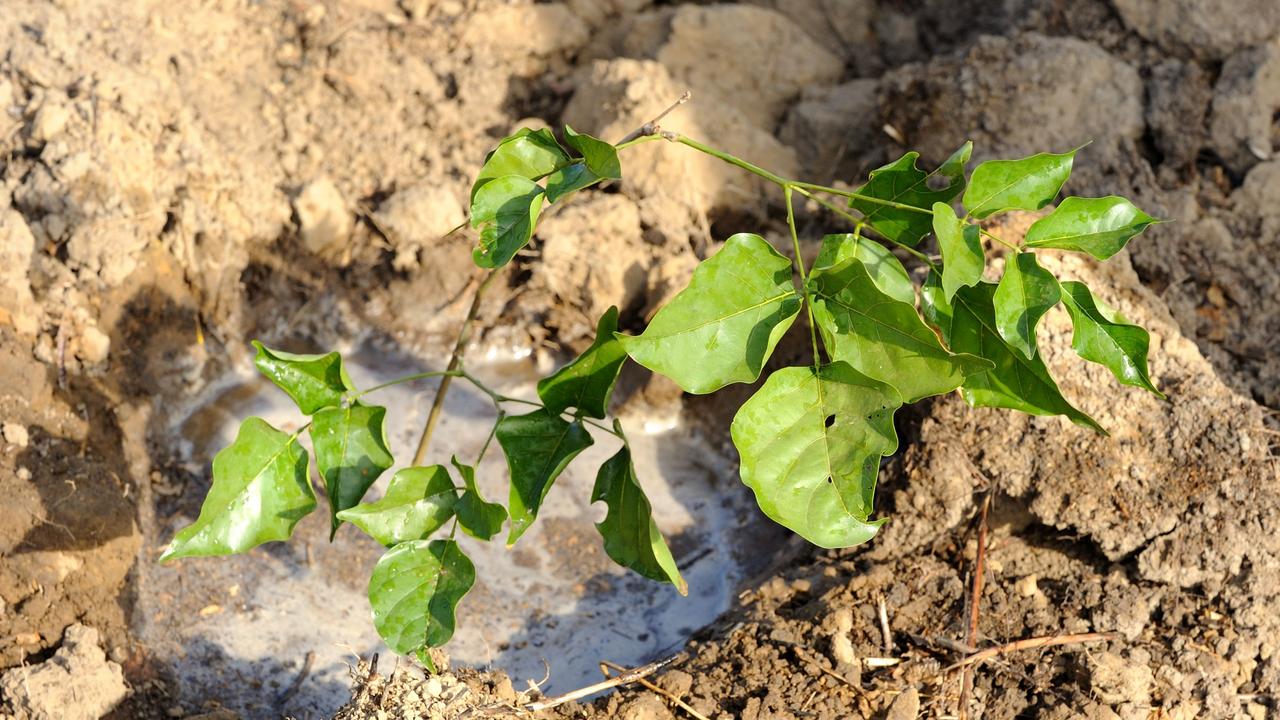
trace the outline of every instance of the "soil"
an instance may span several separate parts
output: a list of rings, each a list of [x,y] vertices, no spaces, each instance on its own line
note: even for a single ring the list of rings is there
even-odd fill
[[[692,637],[678,660],[650,677],[663,694],[639,685],[549,712],[550,717],[688,717],[668,695],[710,718],[946,717],[956,715],[963,653],[983,502],[991,502],[977,640],[983,648],[1025,638],[1099,632],[1108,639],[1006,653],[975,667],[970,713],[978,717],[1267,718],[1280,714],[1280,447],[1280,12],[1273,0],[953,1],[817,0],[679,4],[634,0],[217,0],[200,4],[129,0],[8,0],[0,22],[0,490],[10,501],[0,523],[0,669],[85,667],[99,687],[52,706],[92,716],[114,701],[121,672],[129,690],[113,717],[228,717],[229,694],[191,697],[142,626],[180,646],[187,601],[146,617],[156,558],[177,520],[194,515],[209,483],[207,467],[181,463],[178,413],[248,362],[250,337],[305,351],[371,338],[402,356],[438,360],[466,311],[474,236],[447,232],[462,221],[471,175],[493,142],[519,127],[565,124],[616,141],[689,89],[695,98],[664,122],[778,172],[849,184],[910,148],[934,164],[970,138],[978,160],[1081,146],[1071,194],[1124,194],[1163,219],[1105,266],[1062,255],[1045,261],[1152,331],[1151,373],[1169,401],[1116,385],[1107,372],[1072,359],[1066,315],[1050,314],[1040,341],[1065,393],[1112,432],[1103,438],[1059,420],[968,408],[953,396],[900,412],[902,451],[882,467],[878,511],[891,519],[878,539],[853,551],[818,551],[772,534],[755,553],[778,555],[777,566],[743,588],[738,607]],[[677,147],[654,142],[627,152],[623,181],[547,212],[534,240],[481,310],[485,344],[547,353],[582,349],[601,310],[619,304],[624,328],[637,329],[729,233],[754,229],[785,246],[780,202],[752,177]],[[359,666],[344,717],[450,717],[522,704],[526,681],[461,667],[439,679]],[[726,421],[751,387],[696,399],[638,371],[624,377],[620,405],[676,416],[727,448]],[[50,700],[16,695],[8,673],[0,683],[0,716],[31,717]],[[802,207],[807,253],[833,221]],[[781,346],[775,365],[804,357],[804,341]],[[999,229],[1012,237],[1034,218],[1014,217]],[[304,658],[262,658],[294,674]]]

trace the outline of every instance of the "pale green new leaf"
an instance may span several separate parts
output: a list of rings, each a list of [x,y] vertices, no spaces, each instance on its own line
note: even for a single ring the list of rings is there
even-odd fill
[[[591,497],[592,502],[604,501],[608,507],[605,519],[595,525],[603,538],[606,554],[617,563],[647,578],[662,582],[670,582],[683,595],[688,595],[688,586],[681,575],[670,550],[652,517],[652,508],[637,479],[629,448],[625,445],[600,467]]]
[[[996,328],[994,301],[996,287],[993,283],[982,282],[975,286],[958,290],[951,308],[935,307],[927,311],[927,315],[944,320],[950,311],[950,324],[939,324],[944,337],[954,352],[966,352],[986,358],[995,364],[994,370],[968,377],[961,389],[962,395],[971,406],[1008,408],[1036,415],[1064,415],[1075,423],[1105,435],[1106,431],[1093,419],[1070,404],[1064,397],[1039,356],[1028,358],[1005,342]],[[925,293],[932,301],[945,300],[934,293]]]
[[[455,508],[459,526],[467,534],[481,540],[488,541],[499,532],[507,517],[506,509],[502,505],[485,501],[477,486],[474,467],[461,463],[455,455],[450,461],[464,480],[465,489]]]
[[[1145,389],[1163,399],[1165,395],[1155,387],[1150,378],[1147,359],[1149,346],[1149,333],[1141,327],[1123,322],[1098,302],[1084,283],[1073,281],[1062,282],[1062,299],[1073,321],[1072,347],[1083,359],[1106,366],[1121,383]]]
[[[394,461],[387,444],[384,425],[385,408],[358,404],[347,407],[326,409],[314,414],[310,431],[318,468],[325,482],[331,513],[331,538],[341,522],[337,514],[360,503],[366,491]]]
[[[933,207],[933,227],[943,260],[942,285],[948,302],[960,287],[973,286],[981,280],[985,266],[985,258],[977,226],[961,222],[950,205],[937,202]]]
[[[507,264],[530,240],[539,216],[544,196],[542,188],[532,181],[518,175],[508,175],[489,181],[477,191],[472,204],[471,225],[481,229],[480,244],[473,250],[473,259],[476,265],[483,268],[498,268]]]
[[[555,480],[574,457],[594,442],[580,421],[570,423],[543,408],[525,415],[504,417],[497,425],[496,436],[506,456],[511,479],[511,485],[508,503],[511,527],[506,544],[511,545],[533,524],[542,503]]]
[[[254,363],[260,372],[289,395],[297,405],[303,414],[311,415],[321,408],[340,405],[345,394],[354,388],[342,364],[341,356],[336,351],[325,354],[296,354],[267,348],[255,339],[252,343],[256,350]]]
[[[596,337],[591,346],[577,358],[550,376],[539,381],[537,391],[546,408],[557,415],[571,407],[588,416],[600,419],[605,417],[616,380],[627,355],[616,336],[618,312],[616,307],[611,307],[598,321]]]
[[[565,141],[582,156],[580,161],[570,164],[551,174],[547,179],[547,196],[549,201],[554,203],[563,196],[594,184],[605,179],[621,179],[621,168],[616,149],[611,144],[586,134],[580,134],[567,125],[565,131]]]
[[[1036,328],[1043,315],[1059,302],[1061,294],[1057,279],[1039,265],[1034,253],[1022,252],[1007,259],[1002,277],[994,295],[996,326],[1002,338],[1029,359],[1037,354]]]
[[[880,459],[898,448],[893,416],[902,400],[891,387],[860,374],[846,363],[836,362],[816,371],[810,367],[788,367],[773,373],[737,413],[731,425],[732,439],[741,457],[741,478],[752,489],[763,513],[817,545],[830,548],[846,547],[866,542],[873,537],[884,520],[870,520]]]
[[[1100,260],[1106,260],[1121,250],[1132,238],[1159,221],[1139,209],[1128,200],[1120,197],[1085,198],[1072,196],[1067,198],[1049,215],[1035,222],[1029,229],[1025,237],[1027,246],[1062,249],[1087,253]]]
[[[985,218],[994,214],[1010,210],[1036,210],[1050,204],[1070,175],[1076,150],[1061,154],[1043,153],[1016,160],[997,160],[985,162],[977,166],[972,174],[962,202],[969,214],[978,218]]]
[[[441,465],[434,466],[405,468],[395,473],[383,498],[371,503],[362,503],[337,513],[337,520],[352,523],[385,546],[390,547],[406,541],[426,538],[438,529],[453,516],[459,498],[447,470]]]
[[[457,605],[475,583],[474,565],[454,540],[414,540],[395,545],[380,558],[373,571],[369,582],[368,593],[375,628],[389,648],[400,655],[415,655],[430,668],[431,662],[425,649],[445,645],[455,631]]]
[[[811,272],[843,265],[846,261],[855,258],[861,262],[881,292],[899,301],[911,304],[915,302],[914,286],[901,262],[883,244],[852,233],[824,235],[820,250]]]
[[[721,250],[698,266],[689,285],[660,310],[640,336],[617,335],[628,355],[640,364],[675,381],[684,391],[696,394],[710,393],[732,383],[755,381],[771,353],[800,310],[801,300],[792,282],[792,264],[759,235],[742,233],[730,237]]]
[[[296,523],[315,508],[316,500],[310,484],[308,454],[298,443],[295,436],[277,430],[260,418],[252,417],[243,422],[233,443],[217,453],[213,461],[213,482],[195,522],[178,532],[161,557],[161,561],[185,557],[224,555],[241,553],[265,542],[288,539]]]
[[[868,223],[885,237],[913,247],[932,230],[932,219],[929,211],[936,202],[951,202],[965,187],[964,168],[972,152],[972,142],[967,142],[957,150],[935,171],[927,173],[916,167],[917,152],[909,152],[894,162],[870,172],[867,183],[855,190],[857,194],[866,197],[850,199],[849,205],[863,214]],[[916,211],[876,202],[872,198],[920,209]],[[931,188],[929,182],[935,176],[946,182],[938,189]]]
[[[852,259],[839,266],[815,270],[810,278],[810,289],[814,299],[814,316],[832,361],[844,361],[863,374],[892,386],[908,404],[925,397],[946,393],[960,386],[967,375],[986,371],[992,367],[989,362],[969,355],[955,355],[947,351],[919,316],[913,304],[890,297],[877,287],[860,260]]]
[[[479,190],[493,180],[506,176],[518,176],[531,181],[542,179],[570,162],[570,158],[559,145],[551,131],[545,128],[535,131],[525,127],[502,141],[487,157],[471,190],[472,214],[475,215],[475,203]]]

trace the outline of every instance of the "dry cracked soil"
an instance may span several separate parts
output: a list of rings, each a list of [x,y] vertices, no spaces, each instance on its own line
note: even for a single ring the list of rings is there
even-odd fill
[[[462,664],[434,678],[382,656],[380,669],[353,660],[351,702],[303,712],[288,703],[312,693],[301,657],[267,658],[301,680],[270,707],[237,705],[238,686],[257,684],[252,670],[194,693],[153,642],[206,610],[181,593],[156,599],[156,558],[176,526],[192,518],[209,484],[208,466],[182,462],[173,430],[190,404],[248,363],[250,337],[304,351],[365,339],[438,364],[467,310],[473,234],[448,231],[464,220],[469,183],[486,150],[515,128],[564,125],[616,140],[690,89],[694,99],[663,122],[780,173],[851,184],[911,148],[932,165],[969,138],[979,160],[1082,146],[1070,193],[1127,196],[1164,219],[1105,266],[1057,254],[1045,261],[1057,272],[1090,282],[1105,300],[1152,331],[1151,372],[1169,400],[1117,387],[1105,371],[1070,358],[1070,321],[1058,311],[1047,317],[1040,341],[1065,393],[1112,430],[1105,438],[1058,419],[971,408],[949,395],[900,413],[901,450],[882,467],[876,511],[892,519],[873,542],[851,550],[819,551],[777,532],[746,540],[745,552],[770,559],[716,623],[692,633],[676,659],[640,684],[542,713],[555,718],[949,718],[1280,718],[1280,5],[1273,0],[808,0],[686,4],[640,0],[200,0],[4,0],[0,5],[0,338],[0,710],[0,718],[471,717],[498,715],[531,699],[525,679]],[[666,143],[649,143],[623,155],[624,180],[546,215],[533,242],[481,308],[482,344],[560,356],[588,344],[601,311],[619,305],[624,328],[637,329],[733,231],[753,230],[784,246],[781,200],[751,176]],[[674,415],[725,448],[727,420],[752,388],[695,398],[640,372],[628,372],[617,404]],[[1008,651],[974,667],[968,707],[958,706],[979,535],[985,546],[977,645],[990,648],[1021,639],[1107,632],[1105,641]],[[808,207],[799,216],[808,252],[833,220]],[[796,361],[807,349],[790,337],[773,362]],[[195,563],[166,582],[199,584],[203,565]],[[1011,217],[1001,229],[1015,237],[1032,217]]]

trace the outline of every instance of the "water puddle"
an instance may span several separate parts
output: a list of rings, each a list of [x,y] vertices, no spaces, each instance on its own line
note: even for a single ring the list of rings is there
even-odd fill
[[[606,558],[593,523],[603,518],[605,507],[588,503],[598,466],[618,449],[618,440],[602,432],[557,481],[535,526],[510,550],[499,537],[490,543],[462,539],[477,568],[477,585],[459,606],[459,629],[448,649],[455,663],[506,670],[520,687],[549,673],[548,693],[566,691],[600,679],[597,663],[603,659],[634,666],[666,654],[729,607],[747,573],[758,571],[761,553],[742,552],[762,522],[748,491],[737,482],[733,461],[679,422],[624,416],[640,479],[690,588],[689,596],[622,570]],[[189,560],[149,571],[149,588],[139,594],[136,627],[144,642],[180,677],[182,696],[192,702],[217,697],[249,717],[278,716],[283,710],[304,718],[332,711],[346,699],[347,664],[374,651],[392,657],[372,629],[365,592],[367,576],[383,549],[352,526],[343,526],[337,545],[327,543],[327,514],[321,509],[301,523],[291,543],[266,545],[238,558]],[[193,467],[205,468],[215,451],[233,441],[239,421],[254,414],[283,429],[295,428],[299,417],[285,394],[246,370],[225,379],[178,420],[171,435]],[[488,398],[459,382],[451,389],[429,462],[446,462],[453,453],[468,463],[477,456],[495,417]],[[400,468],[410,458],[434,392],[434,380],[386,388],[368,399],[388,407],[389,438]],[[493,352],[472,362],[471,370],[505,395],[534,398],[534,360]],[[425,369],[367,346],[346,355],[350,374],[360,388]],[[495,444],[478,469],[478,481],[489,499],[507,501],[504,455]],[[298,693],[280,703],[308,653],[315,653],[310,675]],[[372,488],[369,498],[380,497],[394,468]],[[158,529],[165,540],[176,528]]]

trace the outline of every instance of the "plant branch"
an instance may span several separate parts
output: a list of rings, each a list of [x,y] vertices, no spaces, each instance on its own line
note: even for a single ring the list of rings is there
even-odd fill
[[[496,270],[488,273],[476,289],[471,305],[459,331],[446,372],[451,374],[443,375],[415,453],[412,465],[417,466],[422,464],[428,451],[431,439],[443,408],[444,401],[455,373],[461,373],[461,360],[470,339],[472,329],[479,312],[482,298],[487,288],[498,275]]]
[[[976,647],[982,594],[985,577],[985,557],[987,548],[988,514],[991,501],[991,491],[989,490],[983,502],[980,515],[974,574],[970,604],[970,615],[965,644],[970,647]],[[959,704],[959,713],[962,718],[967,718],[969,699],[972,692],[974,677],[974,665],[964,667]]]
[[[814,320],[812,299],[808,285],[808,275],[802,255],[795,218],[793,202],[793,185],[783,185],[783,190],[787,216],[787,222],[791,237],[795,256],[795,263],[801,279],[801,287],[804,300],[811,339],[813,359],[815,370],[820,366],[821,360],[816,325]]]
[[[358,399],[364,396],[377,391],[400,384],[434,377],[455,376],[460,376],[462,372],[454,370],[446,370],[442,371],[433,371],[413,374],[394,379],[359,392],[352,396],[352,399]]]
[[[523,709],[532,712],[548,709],[598,693],[619,686],[635,682],[652,674],[662,668],[685,658],[684,652],[666,659],[657,661],[620,674],[607,680],[572,691],[556,697],[524,705]]]
[[[981,650],[944,669],[944,673],[982,662],[998,656],[1024,650],[1039,649],[1053,646],[1117,640],[1120,636],[1117,632],[1092,632],[1084,633],[1028,638]]]
[[[652,119],[629,133],[615,144],[615,149],[620,149],[644,137],[656,137],[659,130],[658,123],[667,115],[691,99],[691,92],[686,90],[678,99]]]
[[[975,224],[981,234],[995,241],[1016,252],[1020,251],[1019,247],[1004,240],[986,230],[979,225]]]
[[[933,214],[930,210],[906,204],[866,195],[855,192],[807,182],[793,181],[792,184],[798,188],[817,192],[821,192],[884,206],[921,214]]]
[[[793,185],[801,194],[817,203],[822,207],[854,224],[858,228],[855,232],[860,235],[861,229],[866,223],[864,219],[856,217],[843,209],[809,192],[801,185]],[[902,249],[930,267],[937,270],[936,266],[928,256],[901,242],[885,237],[887,241]]]
[[[792,183],[787,179],[735,156],[703,144],[686,136],[674,133],[663,134],[667,139],[687,146],[747,171],[783,188]]]

